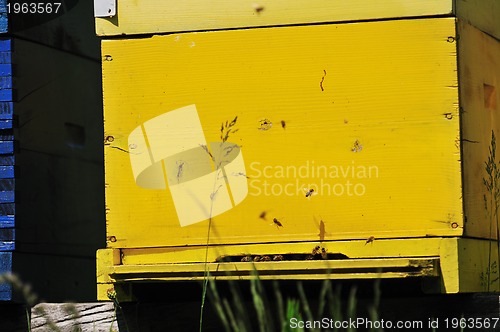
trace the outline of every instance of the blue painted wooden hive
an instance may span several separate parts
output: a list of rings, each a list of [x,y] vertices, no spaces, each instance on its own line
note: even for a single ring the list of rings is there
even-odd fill
[[[0,273],[15,273],[24,281],[30,284],[38,295],[48,301],[74,300],[79,301],[95,299],[95,250],[105,244],[104,187],[102,157],[102,108],[99,40],[94,36],[93,6],[91,1],[62,0],[57,12],[52,7],[52,13],[23,13],[23,9],[6,0],[0,0]],[[11,284],[0,283],[0,300],[22,300]]]

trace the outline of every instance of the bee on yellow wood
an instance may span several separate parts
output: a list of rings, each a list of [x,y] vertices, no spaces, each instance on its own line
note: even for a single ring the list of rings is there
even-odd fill
[[[325,248],[321,248],[321,255],[322,259],[327,259],[328,257],[327,250]]]
[[[273,222],[279,230],[280,227],[283,227],[282,223],[276,218],[273,218]]]
[[[305,192],[305,196],[306,198],[310,198],[315,195],[317,194],[314,189],[310,188],[312,189],[307,189],[303,188],[304,192]]]
[[[320,248],[319,244],[318,246],[314,247],[312,251],[312,255],[316,255],[320,253],[321,246]]]
[[[261,126],[257,129],[261,130],[266,131],[271,129],[273,124],[272,123],[269,119],[263,119],[259,121],[260,125]]]
[[[375,237],[373,236],[371,236],[366,240],[365,245],[369,243],[372,243],[375,239]]]

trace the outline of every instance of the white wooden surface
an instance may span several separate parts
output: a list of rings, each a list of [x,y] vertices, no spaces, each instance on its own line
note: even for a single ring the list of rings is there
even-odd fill
[[[102,332],[119,331],[115,316],[114,305],[110,302],[100,302],[98,303],[80,303],[76,304],[70,303],[41,303],[32,308],[31,326],[32,332],[67,331],[96,332]]]

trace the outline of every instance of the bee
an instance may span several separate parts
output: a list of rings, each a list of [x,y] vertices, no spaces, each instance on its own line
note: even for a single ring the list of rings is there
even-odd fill
[[[264,6],[258,4],[254,4],[253,7],[254,11],[258,14],[259,14],[265,9]]]
[[[308,255],[307,255],[305,259],[308,260],[314,260],[314,255],[310,254]]]
[[[276,226],[279,230],[279,227],[283,227],[282,223],[276,218],[273,218],[273,222]]]
[[[266,131],[272,128],[272,124],[273,125],[271,121],[267,119],[263,119],[259,121],[260,125],[260,128],[257,129],[262,130]]]
[[[260,219],[266,220],[267,211],[263,211],[259,216]]]
[[[261,257],[259,256],[255,256],[253,259],[254,262],[259,262],[261,259]]]
[[[312,254],[313,256],[319,254],[321,248],[318,244],[318,246],[314,247],[312,251]]]
[[[284,259],[284,257],[283,256],[278,254],[279,255],[274,255],[273,260],[274,261],[283,261]]]
[[[321,255],[322,259],[327,259],[328,257],[327,250],[325,248],[321,248]]]
[[[306,191],[305,196],[307,198],[309,198],[316,194],[315,190],[311,188],[312,189],[306,189],[304,188],[305,193]]]
[[[354,143],[352,148],[351,149],[352,152],[361,152],[363,148],[363,147],[359,140],[356,140]]]
[[[250,262],[252,261],[252,257],[249,255],[245,256],[241,259],[241,262]]]
[[[373,236],[371,236],[366,240],[365,245],[369,243],[372,243],[375,239],[375,237]]]
[[[286,124],[285,120],[281,120],[281,125],[283,129],[286,129]]]
[[[271,258],[269,256],[265,255],[261,257],[260,260],[261,261],[271,261]]]

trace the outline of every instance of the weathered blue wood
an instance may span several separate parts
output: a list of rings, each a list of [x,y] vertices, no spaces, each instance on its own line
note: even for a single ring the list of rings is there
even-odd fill
[[[12,89],[1,89],[0,87],[0,101],[12,101],[13,99],[13,93]]]
[[[12,62],[12,55],[11,51],[0,51],[0,63],[5,64],[13,63]]]
[[[9,179],[14,178],[14,166],[0,166],[0,179]]]
[[[13,228],[0,228],[0,252],[8,251],[12,251],[15,250],[15,229]]]
[[[1,216],[0,217],[0,228],[11,228],[15,227],[15,216],[13,215],[3,215]]]
[[[13,121],[11,120],[0,120],[0,130],[3,129],[12,129],[13,127]]]
[[[0,64],[11,64],[12,62],[12,51],[11,40],[10,38],[8,39],[0,39]]]
[[[7,13],[6,2],[8,0],[0,0],[0,33],[4,33],[8,32],[8,17]]]
[[[0,141],[13,141],[14,139],[14,135],[12,130],[6,129],[8,130],[0,130]]]
[[[13,154],[14,152],[14,142],[12,141],[0,141],[0,154]]]
[[[15,241],[0,241],[0,252],[6,252],[15,250]]]
[[[15,180],[14,178],[10,178],[2,179],[0,177],[0,192],[13,191],[15,190]]]
[[[12,65],[7,63],[8,64],[2,63],[4,64],[0,64],[0,76],[5,77],[12,77]]]
[[[15,236],[15,229],[13,228],[1,228],[0,231],[0,243],[3,242],[10,242],[14,240]]]
[[[15,215],[15,204],[13,203],[0,203],[0,215],[5,216]]]
[[[15,201],[15,195],[14,191],[0,191],[0,203],[14,203]]]
[[[5,273],[11,273],[12,271],[12,252],[0,252],[0,274]],[[12,300],[12,287],[10,284],[6,283],[0,283],[0,300]]]
[[[10,53],[11,49],[11,40],[10,38],[6,38],[4,39],[0,39],[0,52],[9,51]],[[0,4],[2,1],[0,0]],[[1,9],[1,5],[0,7]]]
[[[0,165],[5,166],[14,166],[15,164],[15,159],[14,155],[0,155]]]
[[[11,76],[1,76],[0,79],[0,89],[12,89],[12,81],[13,81]],[[2,66],[1,64],[0,66]]]
[[[0,119],[12,119],[13,115],[13,103],[12,101],[8,101],[6,102],[0,102]]]

